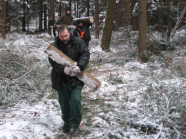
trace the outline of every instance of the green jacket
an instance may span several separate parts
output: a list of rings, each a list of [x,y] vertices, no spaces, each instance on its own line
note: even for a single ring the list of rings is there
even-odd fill
[[[58,22],[57,20],[55,24],[62,25],[71,25],[71,23],[73,19],[73,18],[70,13],[68,16],[67,14],[65,14],[61,16],[58,20]]]

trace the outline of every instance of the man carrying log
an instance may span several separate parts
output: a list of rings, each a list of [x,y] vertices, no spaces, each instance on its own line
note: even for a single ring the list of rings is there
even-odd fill
[[[63,132],[72,135],[76,132],[79,126],[82,119],[81,110],[81,98],[82,100],[81,94],[84,83],[81,81],[76,77],[80,72],[84,70],[89,62],[90,54],[88,48],[82,39],[73,36],[70,32],[68,27],[62,25],[57,29],[58,33],[58,35],[56,38],[55,42],[52,43],[57,49],[61,51],[67,56],[73,60],[77,62],[77,64],[70,67],[63,65],[57,63],[50,58],[49,57],[49,61],[52,67],[52,78],[51,76],[52,82],[52,87],[56,90],[57,90],[59,102],[63,117],[62,115],[63,122],[64,120]]]
[[[77,25],[73,32],[73,34],[74,36],[82,38],[87,46],[89,45],[89,42],[91,39],[89,27],[93,24],[91,23],[87,24],[83,24],[82,20],[80,19],[77,20]]]
[[[72,23],[73,18],[71,14],[71,9],[69,8],[67,8],[65,14],[63,15],[56,21],[55,25],[71,25]]]

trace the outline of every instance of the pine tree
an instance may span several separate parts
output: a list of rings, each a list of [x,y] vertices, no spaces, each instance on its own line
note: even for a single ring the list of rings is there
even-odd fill
[[[103,34],[101,42],[101,46],[103,50],[110,51],[110,44],[112,32],[113,27],[113,23],[115,15],[116,4],[116,0],[108,0],[108,4],[106,18],[105,24],[103,32]]]
[[[95,38],[98,39],[99,39],[99,4],[98,0],[95,0]]]
[[[6,20],[7,19],[6,14],[7,16],[6,7],[6,2],[7,1],[3,0],[1,2],[1,19],[0,32],[3,38],[6,38],[7,29],[7,25]]]
[[[145,50],[147,49],[147,23],[146,19],[147,15],[147,0],[139,0],[139,22],[140,20],[139,24],[139,28],[138,43],[138,60],[142,60],[141,57],[141,53]]]

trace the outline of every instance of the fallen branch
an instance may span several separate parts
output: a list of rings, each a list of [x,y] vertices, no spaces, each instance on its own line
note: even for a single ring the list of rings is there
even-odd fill
[[[20,77],[16,79],[12,80],[14,81],[17,81],[26,76],[34,70],[33,68],[32,70],[31,70]]]
[[[176,31],[176,30],[180,23],[186,11],[186,5],[182,13],[175,26],[173,30],[172,37],[172,39],[174,35]]]

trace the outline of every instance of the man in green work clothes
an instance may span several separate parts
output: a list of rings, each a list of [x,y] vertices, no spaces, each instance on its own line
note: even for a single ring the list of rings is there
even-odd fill
[[[58,29],[58,35],[55,41],[51,44],[53,45],[62,52],[73,60],[77,62],[76,66],[68,67],[57,63],[50,58],[49,57],[49,61],[52,67],[52,86],[58,93],[59,103],[62,111],[63,117],[62,115],[63,122],[64,120],[63,132],[66,133],[74,134],[77,130],[79,126],[82,119],[81,110],[81,101],[82,97],[81,94],[84,83],[77,78],[77,76],[80,72],[84,70],[89,62],[90,54],[88,48],[82,39],[73,36],[70,32],[68,28],[68,27],[61,25]]]

